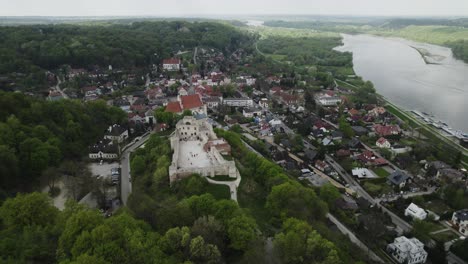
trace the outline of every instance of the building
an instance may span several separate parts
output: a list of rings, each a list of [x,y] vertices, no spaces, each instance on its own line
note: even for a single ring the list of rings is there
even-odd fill
[[[460,210],[453,213],[451,222],[458,230],[461,233],[465,236],[468,236],[468,209],[462,209],[464,210]]]
[[[226,98],[223,100],[223,104],[228,106],[241,107],[252,107],[253,105],[253,101],[251,98],[245,97],[241,97],[243,98]]]
[[[180,70],[181,66],[181,60],[177,58],[172,58],[168,59],[164,59],[163,62],[163,69],[167,71],[176,71]]]
[[[179,96],[177,97],[177,101],[171,102],[168,103],[165,110],[166,112],[170,112],[180,114],[184,112],[185,110],[189,110],[193,112],[191,113],[198,114],[206,114],[207,112],[206,105],[203,104],[201,97],[199,94],[191,94],[193,95]]]
[[[269,107],[269,102],[267,98],[261,98],[258,103],[260,107],[262,107],[264,109],[268,109]]]
[[[380,148],[384,148],[389,149],[391,146],[390,142],[386,139],[383,137],[379,138],[376,142],[376,146]]]
[[[209,96],[211,97],[207,97],[203,98],[203,101],[204,103],[207,107],[209,109],[217,108],[219,106],[221,99],[219,97],[213,96]]]
[[[341,104],[342,100],[341,97],[337,96],[331,96],[327,94],[323,95],[320,95],[315,98],[316,102],[321,105],[324,106],[336,106],[340,104]]]
[[[110,125],[106,132],[104,136],[104,139],[109,139],[107,140],[115,141],[119,143],[121,143],[126,139],[128,138],[128,130],[122,126],[115,124],[111,126]]]
[[[406,184],[407,182],[410,178],[407,174],[399,170],[396,170],[390,174],[387,179],[388,179],[388,183],[392,185],[398,186],[399,188],[403,188]]]
[[[413,218],[414,219],[422,220],[426,219],[427,215],[427,212],[423,209],[417,206],[416,204],[412,203],[405,209],[405,216],[409,216]]]
[[[262,112],[262,110],[257,108],[252,107],[248,107],[243,109],[243,116],[247,118],[253,118],[251,117],[261,116]]]
[[[387,246],[387,252],[399,263],[414,264],[425,263],[427,259],[428,253],[424,249],[424,244],[415,238],[408,239],[406,236],[396,237],[393,243],[392,243]]]
[[[89,158],[91,159],[108,160],[113,160],[118,158],[119,149],[117,144],[115,144],[112,140],[108,139],[103,139],[105,140],[100,141],[89,148]]]
[[[385,125],[376,124],[373,128],[376,134],[382,137],[395,135],[399,135],[401,132],[401,130],[399,126],[397,125]]]
[[[198,120],[192,116],[184,116],[177,124],[175,130],[170,138],[171,148],[174,150],[173,155],[172,162],[169,168],[169,177],[171,183],[179,179],[185,178],[194,174],[198,174],[204,177],[213,177],[217,175],[227,175],[232,178],[236,178],[241,177],[233,161],[225,160],[222,155],[230,154],[230,147],[226,141],[217,137],[213,130],[212,126],[206,118]]]

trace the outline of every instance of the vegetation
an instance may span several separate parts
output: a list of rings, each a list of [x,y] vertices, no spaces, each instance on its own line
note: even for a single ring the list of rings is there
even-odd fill
[[[105,130],[109,125],[123,122],[125,118],[124,112],[117,108],[107,106],[105,102],[99,101],[84,103],[77,101],[45,101],[18,93],[0,92],[0,192],[13,194],[18,191],[28,191],[36,184],[43,171],[50,167],[58,167],[63,159],[81,159],[86,152],[89,145],[95,142],[102,137]]]

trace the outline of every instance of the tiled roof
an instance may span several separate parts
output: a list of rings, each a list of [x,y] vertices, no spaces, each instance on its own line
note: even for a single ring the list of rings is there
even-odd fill
[[[166,107],[165,111],[167,112],[171,112],[176,113],[182,112],[182,110],[181,106],[179,102],[169,102]]]
[[[179,64],[181,63],[180,59],[175,58],[171,58],[169,59],[165,59],[163,60],[163,64]]]
[[[199,95],[197,94],[192,94],[194,95],[181,96],[181,103],[184,110],[189,109],[198,108],[196,107],[201,107],[203,104]]]

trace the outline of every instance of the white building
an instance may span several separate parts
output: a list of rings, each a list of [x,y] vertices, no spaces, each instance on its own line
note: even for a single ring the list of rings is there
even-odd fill
[[[386,139],[382,137],[380,138],[376,141],[376,146],[380,148],[384,148],[389,149],[391,146],[390,142]]]
[[[457,227],[459,232],[463,234],[464,236],[468,236],[468,209],[462,209],[464,210],[455,211],[452,217],[452,223]]]
[[[259,106],[265,109],[268,109],[269,107],[269,102],[267,98],[261,98],[259,102],[258,101]]]
[[[417,206],[416,204],[412,203],[405,209],[405,216],[410,216],[414,219],[423,220],[427,217],[427,212],[423,209]]]
[[[389,244],[387,247],[387,252],[399,263],[414,264],[425,263],[427,259],[428,253],[424,249],[424,244],[419,241],[418,239],[414,238],[408,239],[406,236],[396,237],[393,243]]]
[[[262,110],[261,109],[250,107],[252,108],[244,108],[243,111],[243,116],[247,118],[251,118],[255,116],[261,116],[262,112]]]
[[[324,106],[335,106],[341,104],[342,100],[340,97],[336,96],[320,96],[316,97],[316,102],[321,105]]]
[[[169,59],[164,59],[163,62],[163,69],[169,71],[176,71],[180,70],[181,60],[176,58],[171,58]]]
[[[89,156],[90,159],[107,160],[113,160],[118,158],[119,149],[117,144],[115,144],[112,140],[108,139],[105,139],[95,144],[90,147]]]
[[[253,101],[251,98],[245,97],[241,97],[243,98],[226,98],[223,100],[223,104],[225,105],[239,107],[252,107],[253,105]]]
[[[115,124],[111,126],[110,125],[104,136],[104,139],[108,139],[113,141],[117,141],[118,143],[122,143],[124,140],[128,138],[128,130],[120,125]]]

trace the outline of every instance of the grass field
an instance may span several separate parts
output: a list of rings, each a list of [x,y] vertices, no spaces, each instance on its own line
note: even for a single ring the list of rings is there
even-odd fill
[[[380,167],[376,167],[378,168],[374,168],[373,170],[375,173],[376,174],[380,177],[387,177],[390,173],[384,169]]]
[[[224,185],[209,184],[208,187],[207,192],[211,194],[217,199],[230,199],[230,191],[228,186]]]

